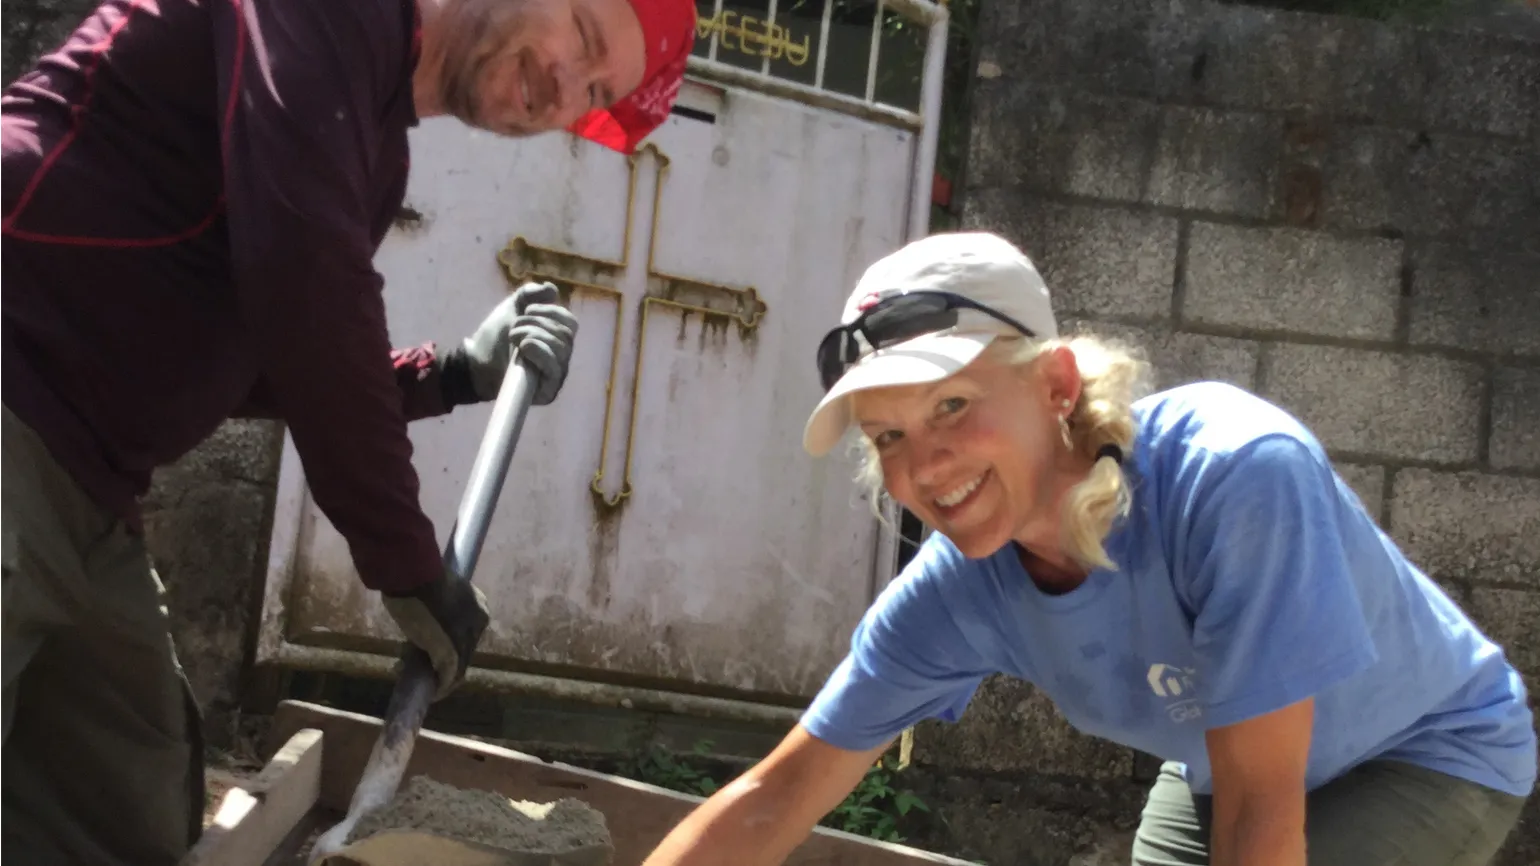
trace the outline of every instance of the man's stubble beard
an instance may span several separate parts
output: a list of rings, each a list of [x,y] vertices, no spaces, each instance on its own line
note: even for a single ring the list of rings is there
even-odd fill
[[[448,58],[441,77],[440,96],[445,111],[468,125],[476,126],[476,82],[485,64],[485,58],[475,58],[459,64],[452,70],[447,68]]]
[[[461,5],[457,25],[451,34],[446,34],[439,54],[440,76],[439,97],[445,111],[468,125],[479,127],[477,98],[479,81],[487,63],[499,54],[516,27],[517,0],[472,0]]]

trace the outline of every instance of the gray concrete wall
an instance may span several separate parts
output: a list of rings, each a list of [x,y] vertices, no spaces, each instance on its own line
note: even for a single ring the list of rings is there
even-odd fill
[[[1001,231],[1038,260],[1070,325],[1131,337],[1147,348],[1162,386],[1209,377],[1242,385],[1289,408],[1315,429],[1383,524],[1506,648],[1540,693],[1540,73],[1540,40],[1405,29],[1369,22],[1197,2],[986,0],[982,16],[962,225]],[[927,724],[916,732],[915,759],[946,819],[930,843],[992,864],[1125,863],[1127,839],[1156,762],[1072,731],[1043,696],[1017,681],[992,681],[958,726]],[[1540,802],[1501,862],[1510,866],[1540,862]]]
[[[3,29],[3,39],[0,43],[0,70],[6,83],[13,81],[43,53],[57,47],[75,27],[80,19],[99,4],[90,0],[0,0],[0,25]]]
[[[282,426],[271,422],[238,421],[225,424],[216,434],[177,463],[161,469],[144,504],[148,547],[155,567],[167,587],[172,630],[184,666],[204,713],[206,738],[212,745],[227,746],[236,734],[242,697],[247,691],[260,596],[265,572],[282,436]]]

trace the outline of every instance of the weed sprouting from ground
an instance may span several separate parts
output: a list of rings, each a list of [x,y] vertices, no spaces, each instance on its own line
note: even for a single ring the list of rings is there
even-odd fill
[[[912,791],[899,785],[897,761],[885,756],[872,766],[850,794],[819,822],[822,826],[886,842],[901,843],[906,841],[900,830],[902,818],[915,812],[929,812],[928,806]],[[615,770],[616,775],[692,795],[709,797],[735,776],[737,771],[709,758],[713,742],[702,739],[687,753],[679,754],[653,743],[622,760]]]
[[[699,796],[711,796],[725,780],[717,777],[724,774],[700,767],[701,760],[708,756],[713,743],[707,739],[696,743],[689,756],[681,757],[657,744],[650,744],[621,762],[616,771],[617,775],[676,791]]]

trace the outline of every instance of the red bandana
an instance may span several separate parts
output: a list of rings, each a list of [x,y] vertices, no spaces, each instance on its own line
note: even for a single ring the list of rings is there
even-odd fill
[[[572,133],[627,154],[633,153],[637,145],[667,118],[679,91],[695,35],[696,7],[693,0],[628,0],[640,20],[646,46],[646,66],[641,86],[608,108],[590,111],[568,128]]]

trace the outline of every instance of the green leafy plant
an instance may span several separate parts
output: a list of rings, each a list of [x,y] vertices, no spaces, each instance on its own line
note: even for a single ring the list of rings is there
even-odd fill
[[[929,812],[928,806],[912,791],[898,788],[894,783],[897,771],[894,759],[886,757],[871,767],[850,795],[820,822],[824,826],[887,842],[900,843],[906,841],[899,831],[899,820],[914,811]]]
[[[901,843],[905,841],[899,830],[899,820],[913,812],[929,812],[928,808],[916,794],[895,784],[897,771],[896,758],[886,757],[871,767],[850,795],[820,822],[823,826],[887,842]],[[730,771],[719,767],[713,773],[709,757],[713,742],[704,739],[696,743],[690,753],[679,755],[655,743],[635,751],[614,768],[617,775],[676,791],[699,796],[709,796],[717,791],[727,779]]]
[[[708,771],[694,765],[689,758],[681,758],[654,742],[623,761],[617,769],[617,775],[665,788],[699,796],[709,796],[719,788],[720,784]],[[691,754],[698,759],[708,755],[713,743],[707,739],[696,743]]]

